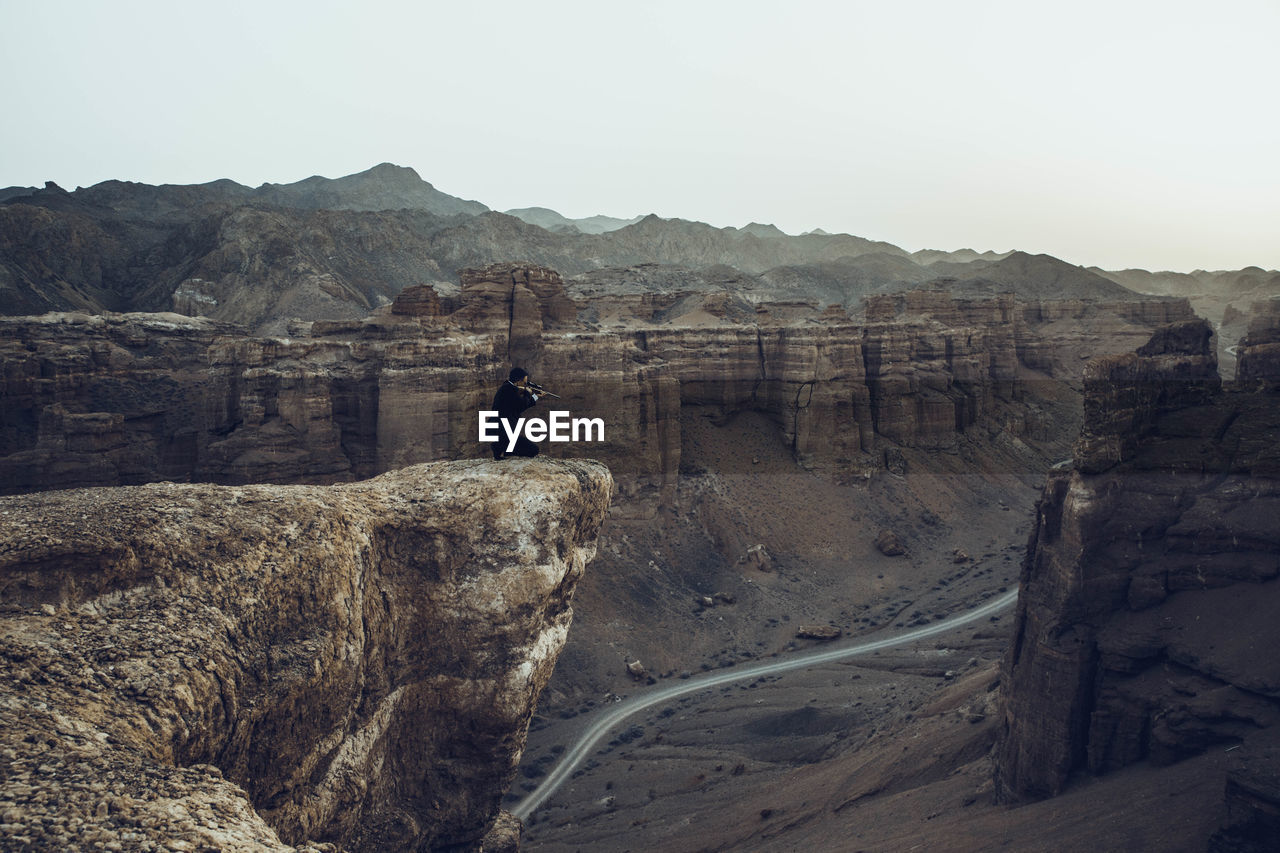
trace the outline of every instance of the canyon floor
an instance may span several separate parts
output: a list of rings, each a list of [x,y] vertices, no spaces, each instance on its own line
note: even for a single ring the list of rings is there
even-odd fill
[[[619,725],[573,777],[529,816],[522,849],[535,852],[622,851],[1203,850],[1224,818],[1222,792],[1232,748],[1224,745],[1169,767],[1146,761],[1100,777],[1080,775],[1059,798],[1013,808],[995,802],[990,749],[997,735],[999,671],[1014,618],[1006,613],[905,648],[704,690],[652,708]],[[954,445],[931,450],[903,449],[895,465],[867,478],[799,467],[768,418],[750,412],[720,420],[692,409],[682,417],[683,458],[698,460],[683,473],[675,501],[649,519],[629,506],[615,507],[577,597],[574,629],[530,732],[521,773],[506,800],[510,808],[533,789],[587,725],[615,702],[662,683],[795,654],[821,643],[796,637],[799,625],[838,627],[844,644],[958,615],[1016,584],[1045,471],[1070,454],[1078,400],[1069,389],[1045,384],[1035,405],[1058,423],[1050,438],[1037,443],[994,430],[960,435]],[[893,531],[906,553],[888,557],[874,543],[881,530]],[[759,543],[771,557],[765,565],[734,556]],[[645,665],[647,679],[635,680],[625,668],[634,659]]]
[[[960,436],[954,446],[931,451],[903,450],[897,474],[882,470],[870,478],[798,467],[772,422],[750,411],[724,421],[693,409],[682,417],[683,458],[698,460],[682,477],[676,500],[649,519],[616,505],[575,601],[575,624],[531,731],[521,774],[508,797],[509,806],[533,788],[587,723],[620,697],[642,693],[649,685],[628,675],[625,664],[638,659],[655,683],[793,654],[820,643],[796,637],[800,625],[838,627],[843,641],[944,619],[1015,585],[1044,470],[1068,451],[1062,440],[1033,446],[1003,433]],[[933,830],[940,814],[992,812],[987,754],[992,739],[995,678],[1012,619],[1007,614],[906,650],[726,686],[680,699],[630,720],[529,820],[523,848],[531,851],[754,850],[800,847],[822,850],[897,849],[906,814]],[[843,822],[893,799],[898,819],[848,828]],[[893,531],[906,553],[887,557],[874,543],[881,530]],[[1068,419],[1072,396],[1065,390],[1042,405]],[[764,545],[769,563],[735,559],[745,546]],[[914,790],[919,801],[904,807],[900,798]]]
[[[1228,755],[1219,750],[1165,769],[1138,765],[1099,779],[1083,779],[1056,799],[1011,809],[992,802],[988,751],[995,735],[995,687],[1007,616],[989,630],[968,630],[920,648],[726,688],[676,703],[633,722],[528,822],[522,849],[529,851],[750,851],[1067,850],[1202,851],[1222,816],[1204,804],[1220,800]],[[568,733],[567,727],[548,726],[540,740]],[[951,665],[960,671],[953,680],[939,675],[937,667]]]

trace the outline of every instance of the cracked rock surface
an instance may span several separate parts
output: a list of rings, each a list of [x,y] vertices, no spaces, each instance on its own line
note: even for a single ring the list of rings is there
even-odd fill
[[[1199,321],[1166,327],[1134,355],[1098,360],[1086,374],[1085,424],[1073,466],[1052,471],[1037,509],[1037,523],[1024,565],[1013,644],[1005,660],[1003,723],[996,751],[996,779],[1001,795],[1010,801],[1061,794],[1073,772],[1106,773],[1145,759],[1160,767],[1197,755],[1214,746],[1248,755],[1271,746],[1280,734],[1280,669],[1272,652],[1278,639],[1274,615],[1280,604],[1280,461],[1274,438],[1280,433],[1280,408],[1270,387],[1220,387],[1207,323]]]
[[[0,833],[14,848],[151,850],[478,849],[519,762],[530,716],[568,632],[573,591],[590,557],[614,488],[607,468],[588,461],[516,460],[421,464],[360,483],[335,486],[221,486],[174,484],[51,492],[0,499]]]

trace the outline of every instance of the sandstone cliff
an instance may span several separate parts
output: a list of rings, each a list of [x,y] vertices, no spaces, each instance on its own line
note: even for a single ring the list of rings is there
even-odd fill
[[[297,324],[289,338],[250,338],[228,324],[174,315],[52,315],[1,320],[0,490],[11,492],[44,488],[137,483],[161,479],[217,482],[332,482],[361,478],[419,462],[483,455],[475,419],[512,363],[521,363],[563,397],[555,407],[606,421],[606,441],[591,447],[632,494],[663,495],[679,478],[682,411],[698,410],[723,419],[747,410],[767,414],[798,462],[855,471],[883,467],[885,452],[901,446],[954,450],[967,434],[1049,439],[1069,427],[1040,402],[1047,384],[1078,385],[1078,353],[1146,338],[1152,323],[1190,316],[1185,303],[1020,302],[1011,296],[959,297],[934,289],[868,299],[863,320],[808,304],[746,303],[728,281],[707,280],[698,291],[620,287],[608,295],[571,287],[553,270],[522,264],[500,264],[463,271],[461,289],[444,294],[427,285],[407,289],[387,310],[366,319]]]
[[[329,487],[175,485],[64,491],[0,500],[0,666],[5,687],[0,709],[0,830],[9,843],[32,849],[162,849],[283,850],[327,841],[349,850],[475,850],[494,817],[523,749],[526,727],[568,631],[574,588],[593,550],[613,490],[608,470],[592,462],[521,460],[503,463],[463,462],[411,467],[367,482]]]
[[[1243,388],[1255,390],[1276,390],[1277,382],[1280,377],[1280,298],[1271,299],[1252,303],[1247,333],[1237,348],[1237,381]]]
[[[1160,329],[1136,354],[1098,359],[1085,372],[1085,422],[1073,464],[1052,472],[1038,506],[1038,519],[1024,564],[1014,640],[1005,662],[1003,726],[997,750],[996,785],[1007,800],[1059,794],[1075,771],[1103,773],[1144,759],[1161,766],[1215,747],[1234,748],[1240,759],[1254,759],[1277,738],[1280,719],[1280,670],[1271,651],[1276,640],[1274,614],[1280,606],[1280,479],[1280,410],[1270,381],[1223,389],[1218,378],[1210,328],[1201,320]]]

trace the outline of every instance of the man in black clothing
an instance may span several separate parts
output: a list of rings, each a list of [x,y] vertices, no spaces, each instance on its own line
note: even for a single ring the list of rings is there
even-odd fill
[[[493,400],[492,409],[497,411],[499,418],[514,426],[524,411],[534,405],[538,399],[538,394],[528,386],[528,373],[520,367],[511,369],[508,380],[497,390]],[[539,445],[520,434],[510,455],[526,457],[533,457],[539,454]],[[506,455],[507,439],[504,435],[500,440],[492,443],[492,451],[495,459],[502,459]]]

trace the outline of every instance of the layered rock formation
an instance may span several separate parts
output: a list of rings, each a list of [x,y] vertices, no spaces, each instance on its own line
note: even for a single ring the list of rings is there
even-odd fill
[[[1135,354],[1098,359],[1085,372],[1085,420],[1074,462],[1053,471],[1037,508],[1037,521],[1023,569],[1014,640],[1005,662],[1003,726],[996,753],[998,790],[1007,799],[1037,798],[1061,793],[1073,772],[1102,773],[1142,760],[1165,765],[1217,745],[1251,759],[1280,736],[1280,669],[1271,650],[1276,640],[1274,614],[1280,606],[1280,496],[1280,408],[1269,381],[1224,389],[1218,379],[1211,328],[1200,320],[1166,326]]]
[[[1276,390],[1277,377],[1280,377],[1280,299],[1272,299],[1253,303],[1247,333],[1237,348],[1237,381],[1243,388],[1257,390]]]
[[[463,462],[411,467],[367,482],[333,487],[158,485],[58,492],[0,500],[0,599],[3,605],[0,657],[6,696],[0,707],[0,745],[7,773],[0,780],[0,823],[9,842],[37,849],[168,849],[279,850],[327,841],[349,850],[474,850],[497,814],[499,799],[514,774],[531,714],[569,629],[572,596],[610,502],[612,481],[605,467],[591,462],[521,460],[507,463]]]
[[[0,435],[4,450],[0,481],[7,493],[84,485],[136,484],[157,479],[189,479],[192,475],[191,457],[206,435],[231,432],[214,402],[226,397],[214,389],[207,356],[216,336],[236,333],[236,327],[175,315],[76,315],[50,315],[38,320],[3,320]]]
[[[1119,346],[1147,328],[1117,317],[1127,311],[1133,321],[1187,314],[1185,303],[1163,301],[1105,309],[1091,303],[1020,303],[1011,296],[964,298],[930,290],[870,300],[865,323],[813,306],[744,305],[727,289],[658,293],[643,289],[613,295],[605,320],[597,295],[578,297],[552,269],[507,263],[465,271],[457,295],[442,295],[429,285],[407,289],[387,310],[368,319],[299,324],[290,338],[252,338],[225,324],[170,315],[50,315],[2,320],[5,373],[0,392],[0,481],[7,492],[59,487],[137,483],[160,479],[224,482],[342,482],[425,461],[485,455],[475,419],[513,363],[521,364],[562,397],[553,407],[606,423],[605,440],[589,450],[612,467],[628,494],[660,497],[679,477],[682,409],[693,407],[725,419],[747,409],[767,413],[798,462],[850,469],[882,466],[884,450],[899,446],[951,449],[976,428],[1045,437],[1054,425],[1035,410],[1036,382],[1075,382],[1074,367],[1044,353],[1046,335],[1061,350],[1060,316],[1074,317],[1073,347]]]

